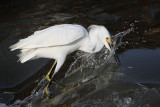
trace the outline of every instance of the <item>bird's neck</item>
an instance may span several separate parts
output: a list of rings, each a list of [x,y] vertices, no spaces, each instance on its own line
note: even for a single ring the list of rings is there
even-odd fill
[[[80,50],[90,53],[94,53],[99,51],[103,48],[104,44],[99,40],[98,35],[96,39],[96,37],[91,37],[89,36],[83,40],[85,41],[84,44],[80,49]]]

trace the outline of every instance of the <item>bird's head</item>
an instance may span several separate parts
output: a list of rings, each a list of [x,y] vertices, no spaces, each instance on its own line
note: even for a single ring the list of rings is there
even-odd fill
[[[111,46],[110,48],[112,41],[111,40],[111,36],[108,30],[103,26],[99,26],[99,36],[100,40],[104,43],[105,47],[111,51]]]

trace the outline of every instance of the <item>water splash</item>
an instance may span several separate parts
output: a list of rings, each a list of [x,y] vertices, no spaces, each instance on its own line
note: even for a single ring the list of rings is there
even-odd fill
[[[65,77],[69,76],[70,75],[78,70],[81,70],[87,67],[94,68],[98,68],[106,62],[110,62],[111,61],[110,58],[115,55],[115,51],[121,44],[122,38],[128,34],[132,31],[134,31],[134,28],[131,28],[127,30],[119,33],[113,36],[112,37],[112,46],[111,46],[112,48],[110,53],[106,48],[105,50],[105,46],[100,52],[94,54],[90,54],[79,51],[76,55],[75,58],[75,60],[71,65],[67,71],[67,74],[66,72]],[[115,56],[115,60],[117,61],[118,64],[118,60]]]
[[[134,28],[133,27],[125,31],[119,33],[114,36],[112,36],[112,47],[111,52],[108,57],[109,58],[113,55],[115,54],[115,50],[120,46],[122,42],[121,42],[123,37],[130,33],[130,32],[134,31]]]

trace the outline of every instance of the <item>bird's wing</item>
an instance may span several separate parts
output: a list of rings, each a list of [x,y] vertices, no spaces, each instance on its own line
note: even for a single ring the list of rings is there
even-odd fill
[[[32,35],[27,38],[20,40],[19,43],[16,44],[19,45],[19,48],[16,49],[33,48],[47,47],[54,46],[65,45],[73,42],[87,35],[88,33],[87,31],[83,26],[79,25],[65,24],[61,24],[63,25],[56,25],[43,30],[37,31]],[[13,50],[15,50],[14,48]]]

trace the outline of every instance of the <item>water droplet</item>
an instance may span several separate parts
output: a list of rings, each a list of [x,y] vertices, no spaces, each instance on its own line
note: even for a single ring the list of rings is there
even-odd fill
[[[126,41],[126,44],[128,44],[128,41]]]
[[[131,103],[132,99],[130,97],[127,97],[124,99],[124,103],[129,104]]]

